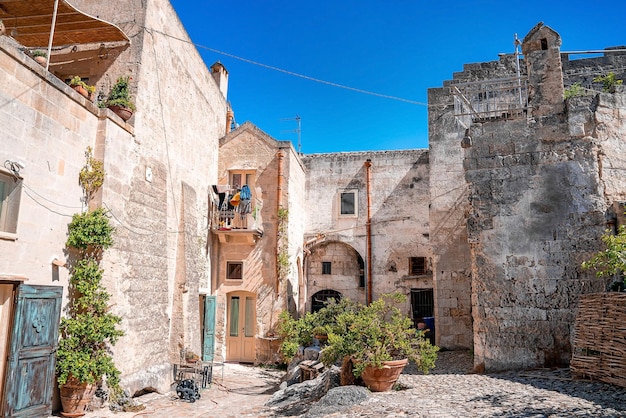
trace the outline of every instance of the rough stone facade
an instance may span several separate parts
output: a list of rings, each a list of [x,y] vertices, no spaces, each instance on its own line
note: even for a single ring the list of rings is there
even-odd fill
[[[365,304],[369,295],[371,301],[383,294],[398,291],[410,295],[412,289],[432,289],[431,253],[428,234],[429,230],[428,208],[429,202],[429,152],[425,150],[361,152],[304,155],[303,160],[307,170],[306,239],[304,274],[307,281],[307,298],[301,309],[310,311],[313,297],[320,291],[334,291]],[[341,214],[341,195],[346,192],[355,192],[356,204],[354,214]],[[410,257],[421,257],[425,259],[425,271],[415,274],[410,271]],[[368,266],[368,204],[371,230],[370,238],[371,264]],[[330,262],[330,274],[323,274],[322,262]],[[404,311],[411,316],[411,301],[408,297]]]
[[[103,261],[104,281],[112,296],[112,311],[123,318],[122,327],[125,333],[113,351],[122,374],[122,383],[131,393],[148,388],[168,391],[171,380],[171,364],[177,361],[182,347],[200,352],[198,289],[208,287],[207,226],[208,188],[217,178],[218,139],[225,134],[227,101],[194,46],[163,34],[188,39],[169,1],[125,1],[114,7],[101,1],[77,1],[81,10],[118,24],[131,38],[131,46],[101,58],[112,62],[91,67],[62,68],[56,77],[46,73],[6,37],[1,37],[3,102],[0,125],[3,137],[2,159],[23,160],[29,169],[22,171],[25,187],[31,187],[32,201],[23,192],[17,239],[0,240],[0,253],[8,255],[0,260],[0,273],[12,272],[29,278],[28,284],[57,284],[67,286],[67,270],[61,267],[52,275],[50,261],[53,254],[63,259],[65,236],[71,214],[81,211],[81,191],[77,180],[87,146],[92,146],[96,157],[104,161],[107,178],[95,203],[109,209],[117,230],[114,247],[107,252]],[[133,97],[138,110],[127,125],[106,109],[99,109],[63,83],[67,72],[80,69],[81,75],[104,92],[122,75],[130,75]],[[180,79],[191,80],[182,89]]]
[[[598,89],[592,78],[610,71],[625,79],[626,54],[608,50],[603,57],[574,60],[559,52],[560,36],[550,28],[538,24],[524,39],[519,81],[524,80],[524,108],[490,109],[490,113],[457,115],[453,86],[518,76],[515,55],[502,55],[498,61],[468,65],[442,88],[429,89],[429,149],[299,155],[288,142],[276,141],[248,122],[228,133],[231,114],[226,98],[228,74],[220,64],[212,75],[191,43],[179,41],[188,38],[168,1],[125,1],[115,8],[95,0],[76,1],[80,9],[118,24],[131,38],[132,44],[114,48],[94,65],[60,66],[48,74],[7,37],[0,37],[0,158],[25,163],[17,233],[0,232],[0,282],[67,286],[68,270],[51,262],[65,259],[64,244],[71,215],[84,209],[77,180],[88,145],[105,164],[106,182],[92,205],[107,207],[117,228],[115,243],[103,260],[105,283],[112,295],[112,311],[122,317],[125,334],[113,351],[122,375],[122,385],[133,393],[146,389],[169,390],[172,368],[183,348],[202,353],[203,297],[216,299],[215,348],[216,360],[277,361],[275,327],[280,310],[303,313],[333,293],[364,302],[396,290],[411,296],[404,307],[406,314],[427,316],[412,296],[431,294],[437,344],[445,348],[474,348],[476,368],[488,370],[559,365],[569,361],[572,324],[579,294],[604,289],[606,285],[578,266],[598,248],[608,221],[622,220],[626,189],[624,152],[626,97],[624,89],[563,100],[564,87],[580,80],[585,87]],[[105,93],[119,75],[132,75],[132,88],[138,109],[129,124],[78,95],[61,80],[77,70]],[[252,177],[254,214],[243,229],[223,229],[215,221],[217,212],[212,186],[230,184],[233,172]],[[251,308],[240,318],[251,321],[248,343],[232,340],[240,326],[228,315],[233,306]],[[228,278],[230,262],[242,263],[242,278]],[[482,89],[475,97],[478,103],[488,97]],[[184,90],[179,80],[190,80]]]
[[[248,214],[247,227],[240,229],[212,228],[214,256],[213,281],[212,289],[217,298],[216,355],[219,360],[234,361],[271,362],[279,360],[271,349],[279,313],[296,305],[301,274],[298,268],[302,252],[302,226],[304,222],[304,169],[290,142],[276,141],[247,121],[220,140],[220,153],[217,184],[235,187],[232,183],[232,174],[241,173],[247,177],[247,183],[252,190],[252,212],[254,216]],[[245,295],[254,299],[254,337],[252,342],[256,347],[254,352],[242,353],[228,349],[231,315],[229,305],[231,295]],[[228,262],[242,262],[243,271],[241,280],[229,280],[226,271]],[[278,261],[282,251],[287,258],[288,266],[283,275],[278,274]],[[287,213],[284,230],[281,230],[278,212],[282,209]]]
[[[480,369],[495,370],[567,364],[571,355],[570,341],[578,294],[605,290],[606,283],[594,278],[593,273],[582,271],[579,264],[600,248],[598,239],[606,227],[605,214],[615,200],[622,200],[626,184],[620,170],[620,157],[615,158],[624,141],[624,93],[599,93],[592,97],[563,100],[564,87],[559,35],[551,29],[540,24],[527,35],[522,45],[524,56],[522,76],[528,78],[528,109],[524,117],[512,118],[474,119],[468,130],[459,121],[450,105],[450,89],[431,89],[429,95],[430,105],[431,155],[441,155],[448,149],[456,167],[447,182],[431,183],[431,196],[445,195],[448,190],[457,198],[434,199],[430,217],[456,219],[465,232],[457,232],[465,256],[463,288],[471,290],[475,365]],[[448,85],[467,80],[485,80],[515,76],[514,61],[506,56],[495,62],[470,65]],[[564,70],[570,83],[576,79],[568,68],[590,66],[602,73],[623,65],[625,56],[611,55],[608,70],[602,67],[608,58],[567,61]],[[438,254],[448,250],[443,239],[433,240],[434,253]],[[445,257],[439,257],[435,268],[445,276]],[[460,148],[463,137],[471,137],[471,147]],[[445,316],[440,303],[437,309],[440,323]],[[435,282],[438,289],[445,285],[436,274]],[[433,162],[430,170],[441,170]],[[432,231],[432,237],[440,234]]]

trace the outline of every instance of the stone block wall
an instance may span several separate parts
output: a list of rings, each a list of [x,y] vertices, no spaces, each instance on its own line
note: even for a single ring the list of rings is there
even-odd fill
[[[520,73],[529,77],[529,107],[525,118],[474,121],[468,129],[454,116],[451,93],[445,88],[429,90],[429,122],[431,154],[431,241],[435,255],[435,281],[440,345],[452,344],[453,326],[463,337],[463,321],[441,321],[455,314],[471,313],[471,320],[464,323],[472,328],[475,364],[479,369],[492,370],[560,365],[568,363],[571,353],[571,331],[579,294],[603,290],[607,284],[580,268],[580,264],[600,248],[600,237],[606,227],[605,216],[607,208],[624,196],[623,164],[620,155],[624,134],[624,123],[619,116],[623,111],[623,94],[604,94],[564,101],[558,33],[538,24],[525,39],[525,57]],[[503,55],[497,62],[465,65],[465,71],[444,84],[515,76],[514,60]],[[614,54],[609,60],[593,58],[588,62],[565,61],[564,72],[569,83],[590,76],[581,69],[592,68],[595,73],[605,72],[621,59]],[[471,290],[471,305],[453,296],[460,289]],[[466,148],[460,148],[462,138],[471,139]],[[602,64],[610,61],[610,67],[602,68]]]
[[[397,290],[409,295],[411,288],[432,288],[432,275],[414,276],[409,274],[409,257],[425,257],[430,264],[432,256],[428,240],[429,154],[427,150],[405,150],[399,151],[362,152],[305,155],[303,159],[307,172],[307,211],[306,238],[314,241],[305,265],[305,275],[308,281],[308,296],[321,289],[319,283],[314,287],[312,277],[319,278],[314,262],[322,259],[313,253],[324,242],[340,242],[353,248],[357,254],[352,255],[354,264],[358,253],[364,261],[367,271],[367,238],[366,234],[367,212],[366,170],[364,164],[369,159],[371,163],[370,172],[372,290],[372,299]],[[339,216],[340,203],[339,194],[346,190],[356,190],[358,195],[357,216]],[[354,295],[362,300],[365,296],[358,286],[358,280],[349,279],[350,283],[343,283],[346,287],[340,290],[328,283],[328,288]],[[410,300],[406,301],[405,313],[410,314]]]

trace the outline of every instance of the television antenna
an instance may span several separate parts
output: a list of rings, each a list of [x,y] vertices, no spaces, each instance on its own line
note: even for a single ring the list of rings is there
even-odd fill
[[[280,131],[283,133],[297,133],[297,151],[300,155],[301,151],[301,117],[297,114],[296,113],[295,118],[286,118],[280,119],[284,121],[291,120],[295,120],[297,124],[297,128],[292,130],[290,130]]]

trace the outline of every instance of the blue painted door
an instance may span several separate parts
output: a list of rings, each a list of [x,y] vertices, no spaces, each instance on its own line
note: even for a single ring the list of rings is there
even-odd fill
[[[62,297],[62,287],[22,285],[18,286],[5,381],[5,395],[4,416],[18,418],[43,417],[51,415],[53,386],[55,381],[55,351],[57,346]]]
[[[204,318],[203,325],[204,323],[203,336],[203,348],[202,357],[203,361],[213,361],[214,357],[215,335],[215,326],[216,304],[216,296],[205,296],[204,311]]]

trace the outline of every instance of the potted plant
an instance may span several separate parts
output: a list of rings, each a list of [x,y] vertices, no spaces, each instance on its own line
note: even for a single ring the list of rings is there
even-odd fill
[[[426,373],[434,367],[438,347],[431,345],[421,332],[415,329],[410,318],[402,313],[396,305],[404,302],[406,296],[399,293],[385,295],[367,306],[359,305],[356,309],[345,311],[336,316],[336,325],[329,331],[327,345],[322,351],[322,361],[328,365],[346,359],[351,360],[343,362],[344,367],[351,367],[355,377],[361,377],[372,392],[390,390],[409,360],[414,362],[420,370]]]
[[[126,122],[132,115],[135,109],[135,106],[131,99],[129,88],[130,76],[123,76],[118,78],[116,82],[113,86],[106,99],[102,104],[102,107],[107,107],[119,116]]]
[[[89,85],[83,81],[80,76],[74,76],[69,80],[69,85],[80,94],[84,97],[90,99],[95,92],[95,86]]]
[[[71,255],[69,259],[70,278],[68,287],[69,299],[65,317],[61,319],[59,344],[56,353],[56,369],[62,404],[65,416],[82,416],[94,395],[97,385],[106,376],[107,386],[114,391],[119,388],[119,372],[114,363],[109,349],[124,333],[116,328],[122,319],[108,311],[108,303],[110,296],[102,284],[102,270],[99,265],[103,251],[112,246],[114,229],[110,224],[107,214],[101,207],[94,210],[74,215],[68,227],[68,236],[66,244]],[[93,180],[97,177],[104,178],[104,169],[91,156],[91,148],[86,151],[87,163],[81,172],[79,179],[85,193],[85,198],[88,202],[102,182]]]
[[[47,54],[45,51],[39,50],[34,50],[30,52],[34,60],[43,66],[46,66],[47,62]]]

